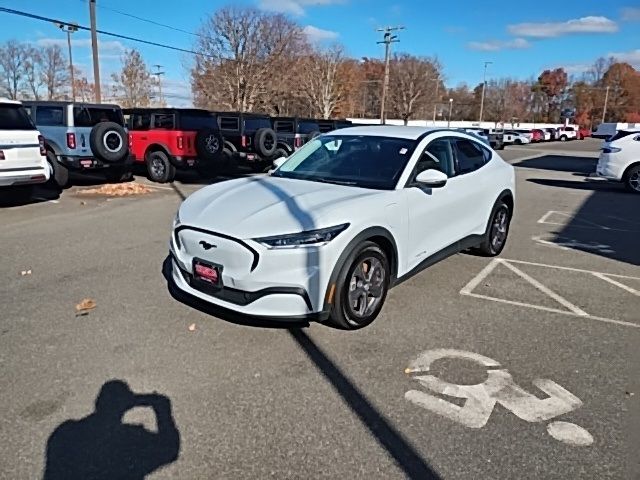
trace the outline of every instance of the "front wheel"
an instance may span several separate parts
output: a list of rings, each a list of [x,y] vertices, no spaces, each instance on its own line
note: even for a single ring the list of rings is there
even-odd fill
[[[505,246],[508,235],[511,217],[511,211],[508,205],[503,201],[499,201],[493,209],[491,218],[483,239],[482,243],[474,250],[481,255],[486,256],[495,256],[499,255]]]
[[[640,165],[636,165],[630,169],[626,176],[625,181],[625,185],[628,190],[636,194],[640,194]]]
[[[337,279],[334,302],[330,316],[331,322],[337,327],[349,330],[353,330],[365,327],[374,321],[380,312],[386,298],[390,282],[390,273],[389,261],[383,250],[374,242],[366,241],[356,248],[344,264]]]

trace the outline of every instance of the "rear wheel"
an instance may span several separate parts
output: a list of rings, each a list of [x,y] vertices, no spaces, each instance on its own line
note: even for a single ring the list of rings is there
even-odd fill
[[[521,139],[517,139],[513,142],[517,145],[522,145],[522,143],[523,143]]]
[[[348,258],[341,270],[337,279],[334,302],[330,317],[331,322],[340,328],[354,330],[367,326],[375,320],[381,310],[387,295],[391,275],[388,258],[376,243],[368,241],[362,243]]]
[[[568,137],[565,135],[561,135],[560,137],[560,141],[564,142],[567,141]]]
[[[481,255],[486,256],[494,256],[499,255],[505,246],[508,235],[511,217],[511,211],[509,207],[504,201],[500,200],[494,207],[490,221],[485,233],[482,243],[473,250]]]
[[[52,172],[52,174],[48,183],[50,185],[54,187],[62,189],[62,188],[66,187],[69,181],[69,172],[67,168],[58,162],[55,154],[51,151],[47,151],[46,158],[48,162]]]
[[[625,181],[625,185],[628,190],[634,193],[640,194],[640,165],[636,165],[629,170],[626,175]]]
[[[150,180],[160,183],[166,183],[174,180],[176,172],[176,168],[170,161],[168,155],[161,151],[157,151],[149,153],[147,160],[147,171]]]

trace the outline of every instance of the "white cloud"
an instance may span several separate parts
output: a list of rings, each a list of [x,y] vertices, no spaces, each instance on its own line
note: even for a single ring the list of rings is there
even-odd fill
[[[577,19],[573,19],[563,22],[531,23],[521,23],[508,26],[508,30],[511,34],[524,37],[547,38],[556,37],[569,34],[592,33],[613,33],[618,31],[618,25],[614,21],[602,16],[588,16]]]
[[[497,51],[507,49],[523,49],[530,48],[531,44],[525,39],[519,38],[508,40],[494,40],[483,42],[468,42],[467,47],[472,50],[483,51]]]
[[[593,65],[591,64],[580,63],[578,64],[572,64],[560,65],[552,68],[563,68],[568,75],[579,75],[587,72],[591,69]]]
[[[621,9],[621,19],[624,21],[640,21],[640,8],[636,7],[626,7]]]
[[[99,51],[100,52],[115,54],[120,54],[124,52],[126,48],[120,41],[98,41]],[[67,46],[67,42],[66,39],[51,38],[40,38],[36,43],[41,46],[46,46],[57,45],[66,50]],[[73,48],[91,48],[91,39],[74,39],[73,36],[71,42]]]
[[[335,40],[339,37],[339,33],[333,31],[321,29],[311,25],[308,25],[303,28],[303,31],[306,35],[309,40],[310,41],[315,43],[324,41]]]
[[[305,7],[312,6],[330,5],[333,4],[343,3],[344,0],[258,0],[258,7],[263,10],[271,11],[281,13],[290,14],[296,16],[300,16],[305,15]]]
[[[614,57],[617,61],[629,63],[631,65],[636,68],[640,68],[640,48],[635,50],[631,50],[627,52],[613,52],[606,55],[609,57]]]

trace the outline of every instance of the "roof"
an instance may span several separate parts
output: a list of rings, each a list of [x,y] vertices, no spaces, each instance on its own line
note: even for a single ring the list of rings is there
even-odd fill
[[[0,103],[9,104],[21,104],[21,102],[19,101],[10,99],[6,97],[0,97]]]
[[[80,102],[64,101],[47,101],[25,100],[23,103],[26,105],[32,105],[63,106],[72,104],[76,106],[83,107],[94,108],[113,108],[120,109],[120,106],[116,104],[104,103],[99,104],[93,103]]]
[[[209,111],[204,109],[192,108],[182,108],[164,107],[160,108],[148,107],[135,107],[133,108],[124,108],[123,111],[126,115],[126,113],[140,112],[144,113],[148,112],[155,113],[164,113],[168,114],[179,113],[199,113],[214,114]]]
[[[219,116],[241,116],[253,118],[270,118],[269,114],[261,113],[246,112],[230,111],[211,111]]]
[[[428,133],[445,130],[441,128],[428,127],[408,126],[376,125],[367,126],[347,127],[339,130],[339,135],[356,135],[379,136],[410,139],[415,140]]]

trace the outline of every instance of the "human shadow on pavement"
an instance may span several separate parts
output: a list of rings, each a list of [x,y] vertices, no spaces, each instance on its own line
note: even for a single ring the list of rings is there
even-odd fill
[[[111,380],[103,385],[96,399],[94,412],[79,420],[68,420],[58,426],[48,439],[46,453],[44,480],[117,479],[135,480],[142,479],[156,470],[175,461],[179,457],[180,443],[180,436],[172,415],[169,397],[155,393],[147,394],[134,394],[125,382],[118,380]],[[147,407],[153,409],[156,418],[157,432],[150,431],[139,425],[122,423],[126,412],[135,407]]]
[[[366,397],[344,374],[340,369],[302,329],[290,329],[289,333],[298,345],[355,414],[378,442],[388,453],[399,467],[409,479],[432,480],[438,480],[442,478],[431,468],[409,441],[371,403]]]
[[[528,168],[533,169],[554,171],[573,172],[582,173],[586,175],[595,171],[596,165],[598,159],[589,157],[557,155],[541,155],[541,156],[527,159],[511,163],[515,167]]]

